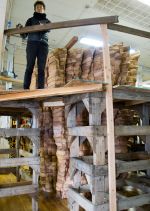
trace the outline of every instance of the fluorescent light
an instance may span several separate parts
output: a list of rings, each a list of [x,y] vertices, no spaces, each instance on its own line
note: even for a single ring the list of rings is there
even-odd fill
[[[150,6],[150,0],[137,0],[140,1],[142,3],[147,5]]]
[[[89,38],[81,38],[80,41],[80,43],[85,44],[90,46],[99,47],[103,47],[103,42],[102,41]]]
[[[131,53],[129,54],[133,54],[137,51],[135,49],[131,48],[129,52]]]

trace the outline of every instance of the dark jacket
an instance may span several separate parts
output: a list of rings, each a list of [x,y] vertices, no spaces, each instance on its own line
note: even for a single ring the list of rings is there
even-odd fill
[[[48,45],[48,32],[50,32],[50,30],[46,31],[48,30],[44,31],[36,32],[26,34],[22,34],[21,37],[25,39],[28,35],[28,42],[37,41],[43,42],[44,43]],[[41,14],[41,13],[34,12],[33,17],[29,18],[26,23],[25,26],[30,26],[43,24],[50,23],[50,21],[46,18],[46,14],[45,13]]]

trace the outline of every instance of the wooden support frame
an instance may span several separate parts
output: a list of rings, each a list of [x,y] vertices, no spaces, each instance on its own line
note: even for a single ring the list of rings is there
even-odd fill
[[[22,195],[36,193],[38,189],[38,186],[36,185],[27,185],[25,186],[16,187],[6,188],[0,188],[0,198],[3,197],[14,196],[18,195]]]
[[[107,16],[109,17],[104,17],[92,18],[86,19],[74,20],[61,22],[53,23],[49,23],[44,25],[32,26],[28,27],[24,27],[20,29],[12,29],[6,30],[4,31],[5,35],[9,36],[12,35],[17,34],[21,34],[25,33],[41,31],[46,30],[51,30],[63,28],[67,28],[83,26],[95,25],[100,24],[117,23],[118,21],[118,16]]]
[[[101,84],[89,84],[91,85],[86,85],[82,86],[82,85],[75,87],[67,87],[53,88],[49,88],[41,90],[37,90],[21,91],[14,93],[8,92],[7,95],[5,91],[5,95],[0,95],[0,102],[6,102],[19,100],[19,101],[23,100],[28,99],[28,100],[36,98],[42,99],[47,97],[48,98],[58,96],[65,96],[75,94],[90,93],[90,92],[101,91],[103,90],[103,85]]]
[[[107,136],[107,127],[105,126],[80,126],[76,127],[68,128],[68,135],[71,136],[84,136],[88,137],[99,136]],[[124,125],[122,126],[115,126],[114,129],[115,136],[136,136],[134,135],[143,136],[150,135],[150,126],[142,126],[128,125]],[[147,142],[148,144],[148,139]]]
[[[6,129],[4,128],[0,128],[0,136],[6,137],[21,136],[36,137],[37,135],[37,138],[40,134],[40,130],[37,128],[32,129],[34,128],[10,128]]]
[[[149,204],[150,202],[150,193],[146,193],[148,194],[137,195],[139,196],[127,197],[123,197],[118,199],[118,203],[117,210],[121,210],[128,209],[132,207],[137,207],[141,206],[145,204]],[[105,203],[101,205],[97,205],[91,204],[93,203],[81,195],[79,193],[77,190],[70,188],[69,189],[69,196],[73,198],[73,199],[77,201],[77,203],[87,211],[101,211],[99,210],[106,211],[110,211],[108,203]]]
[[[0,159],[0,167],[11,167],[25,165],[31,166],[31,167],[35,165],[36,166],[38,166],[40,164],[40,160],[39,157],[33,157],[29,158],[6,158]]]
[[[108,155],[108,168],[109,176],[108,174],[109,182],[109,207],[110,211],[115,211],[117,210],[116,197],[116,181],[115,162],[115,143],[114,126],[113,107],[113,103],[112,86],[111,71],[110,60],[110,56],[108,42],[109,44],[108,38],[107,25],[105,24],[101,24],[101,32],[104,45],[103,48],[103,53],[104,73],[104,82],[107,83],[105,87],[106,87],[106,110],[107,130],[107,135]]]
[[[120,32],[129,34],[142,37],[150,39],[150,32],[137,29],[136,29],[129,27],[118,24],[108,24],[108,29]]]
[[[40,110],[38,109],[30,109],[30,110],[32,113],[33,124],[32,125],[32,129],[37,129],[39,124],[39,118],[38,120]],[[38,167],[38,171],[36,168],[33,168],[33,173],[32,184],[36,186],[38,186],[38,181],[40,173],[40,163],[39,163]],[[35,191],[37,192],[33,195],[32,196],[32,209],[33,211],[37,211],[39,210],[38,201],[38,191]],[[39,137],[34,136],[36,137],[32,137],[33,145],[33,153],[32,153],[34,157],[37,157],[37,155],[40,161],[40,157],[38,156],[39,150],[40,145],[38,145],[37,146],[36,139]],[[37,143],[39,144],[39,142]]]

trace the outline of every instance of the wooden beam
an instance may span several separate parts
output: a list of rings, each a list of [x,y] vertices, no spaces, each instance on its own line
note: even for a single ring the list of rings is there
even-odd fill
[[[133,125],[129,126],[115,126],[115,135],[118,136],[127,136],[142,135],[140,136],[150,135],[150,126],[136,126]]]
[[[38,186],[36,185],[28,185],[19,187],[4,188],[0,189],[0,198],[3,197],[13,196],[22,195],[36,193],[38,189]]]
[[[134,207],[139,207],[146,204],[150,204],[150,193],[146,194],[144,194],[136,196],[130,197],[125,197],[118,200],[118,204],[117,208],[119,208],[116,210],[123,210],[128,209]],[[69,188],[69,196],[70,196],[82,207],[88,211],[100,211],[98,210],[110,211],[109,207],[107,203],[105,203],[101,205],[95,206],[88,200],[84,197],[79,194],[75,189]]]
[[[20,181],[22,182],[17,182],[2,184],[0,184],[0,188],[9,188],[19,186],[32,185],[32,181]]]
[[[130,34],[133,35],[142,37],[150,39],[150,33],[149,31],[145,31],[129,27],[117,24],[108,24],[108,29],[121,32],[124,33]]]
[[[103,89],[101,84],[90,84],[92,85],[88,85],[73,87],[66,87],[54,88],[50,88],[39,90],[32,90],[13,93],[9,92],[11,93],[6,92],[6,94],[0,95],[0,102],[9,101],[19,100],[30,99],[35,99],[33,98],[39,99],[57,96],[63,96],[84,93],[100,91]]]
[[[78,193],[75,189],[71,188],[70,187],[68,192],[69,198],[70,196],[73,200],[74,201],[75,201],[83,208],[87,211],[100,211],[98,210],[108,211],[108,204],[96,205],[92,204],[92,202],[87,199],[83,196]]]
[[[9,35],[8,36],[16,34],[21,34],[25,33],[41,31],[46,30],[51,30],[65,28],[77,27],[82,26],[95,25],[100,24],[117,23],[118,21],[118,16],[110,16],[106,17],[102,17],[94,18],[85,19],[75,20],[60,22],[44,24],[45,25],[38,25],[26,27],[20,28],[22,29],[16,29],[18,28],[6,30],[4,31],[5,35]]]
[[[1,81],[12,82],[12,83],[22,85],[23,83],[23,81],[21,80],[8,77],[4,76],[0,76],[0,79]]]
[[[146,194],[144,194],[136,196],[125,198],[127,199],[119,199],[118,204],[118,210],[124,210],[134,207],[139,207],[146,204],[150,204],[150,193]]]
[[[107,84],[105,85],[106,91],[106,109],[107,135],[108,155],[108,170],[109,176],[108,174],[109,186],[109,207],[110,211],[115,211],[117,210],[116,197],[116,177],[115,158],[115,143],[114,126],[113,107],[113,102],[112,87],[111,70],[110,59],[109,44],[107,26],[106,24],[102,24],[101,27],[101,31],[103,42],[103,54],[104,74],[104,82],[109,84]]]
[[[40,130],[36,128],[10,128],[6,129],[4,128],[0,128],[0,136],[5,137],[20,136],[29,136],[29,137],[31,136],[35,137],[33,136],[40,136]]]
[[[140,160],[145,160],[150,159],[150,155],[146,152],[132,152],[128,153],[118,153],[116,154],[116,158],[120,160],[120,159],[125,161]]]
[[[7,154],[16,153],[16,149],[0,149],[0,154]]]
[[[30,109],[36,109],[40,108],[40,104],[39,102],[31,101],[33,102],[29,101],[14,101],[10,102],[9,100],[9,102],[5,101],[6,102],[1,102],[0,105],[0,111],[2,108],[7,109],[9,108],[13,110],[14,109],[16,109],[17,112],[20,108],[21,109],[25,111],[25,112],[28,111],[30,112]],[[10,93],[10,91],[4,91],[4,95],[9,94],[10,94]],[[15,93],[12,91],[11,92],[12,93],[15,94],[17,92],[15,90]],[[1,97],[1,93],[0,91],[0,95]],[[18,90],[17,93],[19,93]],[[21,92],[22,94],[22,91]]]
[[[69,50],[78,42],[78,38],[79,37],[75,36],[66,44],[65,48],[68,50]]]
[[[102,136],[106,136],[107,134],[107,127],[105,126],[80,126],[76,127],[68,128],[68,135],[71,136],[83,136],[87,137]],[[137,126],[133,125],[129,126],[124,125],[122,126],[115,126],[114,130],[115,136],[132,136],[137,135],[141,136],[150,135],[150,126]]]
[[[46,107],[56,107],[65,106],[65,102],[64,104],[63,100],[58,100],[60,101],[56,101],[50,102],[52,101],[47,102],[43,102],[43,106]]]
[[[131,186],[137,189],[141,189],[144,193],[150,193],[150,186],[149,186],[143,182],[144,183],[139,183],[139,181],[134,179],[130,179],[132,178],[125,180],[126,185]]]
[[[117,173],[121,173],[133,171],[142,170],[150,169],[150,159],[148,160],[142,160],[127,162],[121,162],[123,161],[119,162],[118,160],[117,165]]]
[[[123,86],[117,86],[113,88],[113,99],[118,100],[124,100],[137,101],[141,100],[140,101],[150,102],[150,89],[141,88],[137,87]]]
[[[77,169],[82,172],[83,172],[88,175],[94,177],[103,176],[108,175],[108,169],[107,165],[99,166],[97,166],[87,163],[84,161],[77,158],[71,158],[71,165],[75,168],[73,169]]]
[[[1,168],[6,167],[11,167],[25,165],[31,166],[35,165],[39,165],[40,163],[40,158],[38,157],[31,157],[33,158],[29,157],[31,158],[6,158],[0,159],[0,168],[3,167]]]
[[[101,126],[99,127],[100,131],[98,129],[97,133],[98,132],[97,134],[94,132],[94,128],[98,128],[95,126],[80,126],[76,127],[68,128],[68,135],[71,136],[78,136],[93,137],[95,133],[95,135],[99,134],[102,134],[100,135],[104,134],[104,131],[102,130],[104,129],[103,125],[101,130]],[[105,130],[106,132],[106,128],[105,126]]]

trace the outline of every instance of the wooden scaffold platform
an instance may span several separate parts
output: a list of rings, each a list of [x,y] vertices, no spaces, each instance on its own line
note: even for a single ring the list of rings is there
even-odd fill
[[[48,107],[61,106],[65,107],[67,126],[67,131],[69,142],[71,139],[70,154],[70,176],[73,181],[73,185],[69,188],[68,195],[69,207],[71,211],[79,211],[79,207],[83,208],[87,211],[93,211],[108,210],[113,211],[127,209],[131,207],[138,207],[144,204],[150,204],[150,195],[148,183],[141,183],[138,177],[134,181],[128,180],[123,180],[122,184],[131,184],[135,187],[141,187],[143,194],[131,197],[126,197],[116,192],[116,187],[120,181],[115,181],[118,174],[131,171],[146,170],[150,169],[150,159],[149,154],[150,150],[149,135],[150,135],[149,114],[150,90],[142,89],[133,87],[120,87],[112,88],[111,72],[107,28],[141,36],[141,30],[131,30],[129,28],[113,24],[119,21],[117,16],[88,19],[47,24],[43,26],[27,27],[20,29],[15,29],[5,30],[5,35],[9,36],[14,34],[39,31],[50,29],[66,28],[89,25],[100,25],[104,45],[103,50],[104,76],[104,83],[99,84],[93,83],[85,83],[72,87],[66,87],[46,89],[42,90],[5,92],[0,93],[0,108],[7,112],[7,108],[18,108],[25,107],[30,110],[33,115],[33,129],[8,129],[10,130],[1,129],[1,136],[9,135],[10,136],[24,136],[28,135],[33,142],[33,158],[21,158],[2,160],[0,162],[0,167],[28,164],[34,169],[32,188],[28,186],[24,189],[19,187],[4,190],[0,189],[1,196],[12,195],[17,195],[25,193],[33,194],[33,211],[38,211],[37,196],[39,169],[39,159],[38,155],[39,143],[39,131],[37,121],[38,110],[41,104]],[[133,154],[118,155],[117,160],[115,157],[115,136],[146,136],[146,150],[140,154],[133,153]],[[122,125],[114,126],[113,107],[117,101],[117,106],[127,108],[132,107],[139,112],[143,120],[141,126]],[[82,102],[87,110],[89,115],[89,124],[86,126],[76,126],[77,108],[77,102]],[[86,138],[89,142],[93,152],[93,156],[79,156],[79,148]],[[103,125],[101,120],[103,111],[106,110],[106,126]],[[87,184],[82,186],[81,178],[83,174],[86,178]],[[143,32],[142,36],[150,39],[150,32]],[[86,193],[90,193],[90,197],[85,197]],[[29,108],[35,103],[36,107]],[[145,181],[149,180],[145,177]]]

